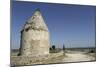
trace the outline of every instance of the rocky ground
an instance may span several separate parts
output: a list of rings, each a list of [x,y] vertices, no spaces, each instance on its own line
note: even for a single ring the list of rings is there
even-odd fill
[[[95,61],[96,60],[95,55],[95,53],[90,53],[78,52],[72,51],[74,52],[69,52],[62,55],[58,57],[51,59],[47,60],[41,63],[44,64],[57,63],[64,63],[67,62],[65,63],[70,62],[77,62],[90,61]]]
[[[63,53],[65,52],[61,51],[58,53],[50,53],[50,55],[49,56],[41,57],[37,58],[39,57],[35,58],[31,57],[32,58],[26,57],[21,57],[15,56],[11,56],[11,62],[12,66],[15,65],[28,65],[41,64],[46,64],[59,63],[63,63],[76,62],[90,61],[94,61],[97,59],[95,58],[96,56],[95,52],[80,51],[68,50],[66,51],[68,52]],[[31,58],[31,62],[30,60]]]

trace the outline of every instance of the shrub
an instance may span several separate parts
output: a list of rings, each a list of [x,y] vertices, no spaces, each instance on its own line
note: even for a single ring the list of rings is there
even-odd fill
[[[55,50],[55,45],[52,45],[52,49]]]

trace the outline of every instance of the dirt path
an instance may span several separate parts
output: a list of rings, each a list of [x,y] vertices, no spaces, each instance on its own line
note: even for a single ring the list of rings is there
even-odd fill
[[[64,57],[62,61],[63,62],[73,62],[86,61],[90,61],[95,60],[95,57],[88,55],[90,54],[78,53],[67,53],[64,55],[68,57]]]

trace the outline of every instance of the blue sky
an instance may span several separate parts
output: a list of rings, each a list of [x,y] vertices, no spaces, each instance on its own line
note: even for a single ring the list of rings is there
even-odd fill
[[[35,9],[39,8],[41,11],[41,12],[46,24],[47,24],[48,28],[50,32],[50,36],[51,42],[52,45],[56,45],[56,47],[62,47],[64,43],[65,45],[65,47],[95,47],[95,27],[96,19],[95,21],[96,13],[96,7],[94,6],[89,6],[83,5],[85,6],[79,5],[75,5],[55,4],[46,3],[32,2],[27,2],[13,1],[12,6],[12,15],[11,19],[12,17],[11,28],[11,48],[19,48],[20,44],[20,31],[23,26],[26,22],[33,14],[35,10]]]

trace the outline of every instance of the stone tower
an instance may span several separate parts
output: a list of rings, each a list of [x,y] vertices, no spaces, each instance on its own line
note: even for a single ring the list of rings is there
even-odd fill
[[[34,13],[32,17],[28,20],[21,31],[21,40],[20,44],[21,42],[20,48],[20,52],[21,56],[42,56],[40,55],[44,56],[42,55],[48,55],[49,53],[49,32],[47,27],[45,23],[43,18],[39,9],[37,9]]]

